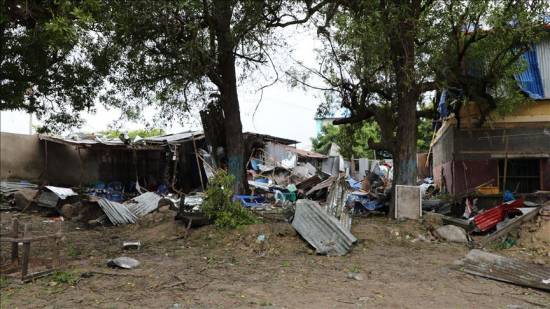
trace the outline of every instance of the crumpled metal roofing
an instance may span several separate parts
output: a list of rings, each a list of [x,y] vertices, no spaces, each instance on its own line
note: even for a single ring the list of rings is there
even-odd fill
[[[170,144],[175,143],[179,143],[191,140],[194,138],[198,140],[204,138],[204,135],[202,131],[187,131],[189,132],[184,132],[159,136],[149,137],[143,139],[148,143],[158,143],[162,144],[166,143]]]
[[[132,224],[136,222],[138,218],[126,205],[120,203],[114,202],[103,198],[97,201],[99,205],[108,218],[111,223],[115,225],[128,224]]]
[[[154,192],[146,192],[128,201],[123,204],[111,201],[103,198],[98,200],[98,204],[111,222],[115,225],[136,223],[137,219],[153,211],[158,208],[158,204],[162,197]]]
[[[30,188],[34,189],[38,188],[38,186],[34,184],[23,181],[19,182],[11,181],[1,181],[0,184],[0,194],[5,195],[6,195],[17,192],[18,190],[26,188]]]
[[[153,211],[158,208],[159,201],[163,198],[154,192],[147,192],[140,195],[126,202],[127,207],[132,213],[138,217],[143,216]]]
[[[337,219],[330,215],[315,201],[301,199],[296,202],[296,210],[292,224],[293,228],[309,243],[315,248],[318,254],[335,255],[345,255],[350,251],[353,245],[357,240],[350,232],[343,227]]]

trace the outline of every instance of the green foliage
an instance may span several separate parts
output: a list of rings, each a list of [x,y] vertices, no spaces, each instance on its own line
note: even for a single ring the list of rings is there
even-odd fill
[[[141,129],[129,131],[128,134],[129,138],[134,138],[137,136],[139,136],[143,138],[157,136],[166,134],[165,130],[161,128],[153,128],[151,129]],[[108,130],[110,131],[105,131],[99,132],[108,138],[118,138],[123,132],[119,130]]]
[[[104,64],[109,62],[105,59],[107,55],[99,53],[99,42],[91,31],[93,15],[101,11],[98,0],[62,1],[33,1],[8,1],[0,7],[0,66],[0,109],[5,110],[20,109],[34,114],[39,118],[45,120],[45,127],[38,131],[43,132],[56,132],[78,124],[80,111],[93,110],[94,100],[98,91],[103,85],[105,71]]]
[[[51,281],[56,283],[59,284],[66,284],[73,285],[77,282],[79,278],[79,274],[74,272],[64,271],[56,271],[58,272],[54,272],[50,277]]]
[[[8,280],[6,276],[2,275],[0,277],[0,288],[3,288],[7,286],[8,284]]]
[[[327,155],[332,143],[335,143],[340,149],[340,153],[344,158],[349,159],[353,156],[355,158],[374,158],[374,151],[368,148],[368,140],[371,139],[375,142],[380,141],[380,131],[378,125],[374,122],[365,122],[362,124],[355,124],[338,126],[330,125],[323,127],[320,134],[316,137],[311,139],[313,148],[316,151]]]
[[[247,209],[241,206],[239,202],[233,202],[232,199],[233,193],[232,189],[235,181],[235,176],[228,174],[225,170],[220,170],[212,179],[210,179],[206,193],[206,197],[202,205],[202,210],[207,216],[213,220],[215,225],[219,228],[226,229],[231,229],[246,225],[257,223],[258,221],[254,214]]]
[[[432,123],[431,119],[422,118],[418,120],[417,148],[417,152],[428,152],[434,132],[432,128]]]

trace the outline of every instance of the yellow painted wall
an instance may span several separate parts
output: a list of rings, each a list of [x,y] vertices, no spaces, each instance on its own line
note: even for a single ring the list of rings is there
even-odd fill
[[[550,126],[550,100],[541,100],[528,103],[518,108],[512,113],[503,117],[494,112],[490,116],[484,126],[489,127],[510,127],[530,125],[546,126]],[[461,127],[466,128],[475,126],[479,118],[479,111],[477,105],[473,102],[464,105],[460,111],[461,119]]]

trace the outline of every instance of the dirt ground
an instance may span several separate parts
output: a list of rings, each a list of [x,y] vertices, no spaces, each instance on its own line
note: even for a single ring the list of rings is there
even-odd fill
[[[394,222],[381,217],[355,219],[352,233],[360,240],[351,253],[342,257],[317,256],[286,222],[269,222],[231,231],[220,231],[211,226],[195,229],[185,238],[185,228],[173,219],[174,213],[168,211],[147,215],[138,225],[88,228],[78,223],[63,221],[65,262],[61,273],[23,284],[8,276],[2,277],[0,303],[3,308],[294,308],[550,308],[550,294],[544,292],[489,280],[465,274],[455,269],[452,264],[469,251],[464,245],[419,240],[417,235],[426,235],[426,222]],[[536,251],[516,246],[497,253],[547,263],[550,258],[546,250]],[[18,214],[21,221],[32,222],[34,235],[55,232],[55,223],[44,222],[47,218],[34,214]],[[106,260],[119,256],[130,256],[140,261],[141,265],[132,270],[112,269],[106,266]],[[33,258],[51,255],[51,244],[43,242],[32,246]],[[121,245],[125,240],[140,240],[144,246],[138,251],[124,251]],[[1,231],[5,232],[14,213],[3,212],[1,216]],[[3,262],[10,255],[3,244],[2,249]],[[257,241],[260,234],[267,236],[264,242]],[[354,279],[348,276],[350,272],[360,274]],[[61,280],[62,275],[68,276],[71,280]]]

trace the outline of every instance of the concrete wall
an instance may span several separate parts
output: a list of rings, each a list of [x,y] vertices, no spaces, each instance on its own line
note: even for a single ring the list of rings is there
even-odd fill
[[[23,180],[39,183],[45,182],[49,184],[63,186],[74,186],[91,184],[98,181],[106,182],[119,181],[125,183],[136,180],[136,170],[140,176],[140,183],[158,184],[163,178],[165,160],[161,151],[137,151],[137,166],[134,165],[133,155],[131,151],[124,150],[102,149],[80,149],[80,154],[76,147],[39,140],[38,135],[27,135],[7,133],[1,133],[0,138],[1,143],[0,162],[0,179]],[[180,164],[180,168],[187,168],[185,164]]]
[[[43,151],[40,147],[37,135],[28,135],[0,132],[0,179],[25,179],[31,181],[38,181],[41,174],[44,170]]]

